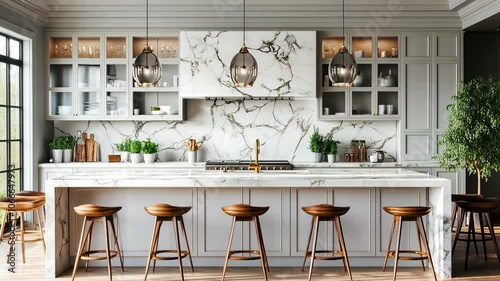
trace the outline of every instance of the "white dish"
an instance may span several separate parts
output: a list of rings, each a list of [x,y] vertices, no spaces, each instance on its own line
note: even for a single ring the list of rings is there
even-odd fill
[[[156,111],[152,111],[150,112],[154,115],[161,115],[165,114],[165,112],[161,110],[154,110]]]

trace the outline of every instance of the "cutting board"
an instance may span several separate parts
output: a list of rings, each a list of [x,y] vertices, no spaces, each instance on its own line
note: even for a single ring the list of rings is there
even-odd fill
[[[81,139],[82,137],[83,144],[77,144],[76,146],[75,157],[75,161],[78,162],[86,162],[86,148],[85,143],[87,139],[87,133],[82,133]]]
[[[96,162],[97,160],[97,156],[99,148],[97,143],[94,138],[94,134],[90,134],[90,138],[85,140],[84,143],[85,143],[86,161],[89,162]]]

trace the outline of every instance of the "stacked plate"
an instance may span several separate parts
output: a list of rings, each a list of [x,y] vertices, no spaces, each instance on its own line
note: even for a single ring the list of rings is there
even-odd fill
[[[85,102],[84,110],[84,114],[87,115],[94,115],[99,114],[99,102]]]
[[[106,99],[106,109],[108,113],[109,113],[113,112],[117,110],[117,99],[119,98],[112,96],[107,96]]]
[[[58,106],[57,116],[58,115],[71,115],[72,113],[72,107],[70,104],[69,106],[65,105],[62,105]]]

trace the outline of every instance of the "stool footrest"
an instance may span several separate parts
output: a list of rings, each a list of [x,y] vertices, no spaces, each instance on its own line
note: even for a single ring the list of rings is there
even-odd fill
[[[406,250],[404,251],[399,251],[399,259],[402,260],[426,260],[428,259],[428,255],[426,252],[418,251]],[[391,258],[395,258],[395,251],[389,251],[389,255]],[[419,255],[417,256],[401,256],[402,252],[404,254],[410,254]]]
[[[229,254],[229,259],[234,260],[256,260],[261,259],[261,252],[257,250],[236,250],[234,251],[230,251]],[[249,257],[241,256],[234,256],[232,255],[239,254],[244,254],[244,253],[257,255],[259,256],[247,256]]]
[[[344,252],[336,250],[319,250],[315,251],[315,254],[322,253],[336,254],[340,256],[317,256],[317,255],[313,258],[316,260],[339,260],[344,259],[345,254],[344,253]],[[308,251],[307,254],[308,258],[312,258],[312,251]]]
[[[178,259],[177,255],[178,251],[176,250],[159,250],[154,252],[153,251],[151,259],[156,260],[176,260]],[[174,256],[170,257],[160,257],[156,255],[160,254],[162,253],[174,253],[176,254],[175,258]],[[180,251],[181,259],[184,258],[189,255],[189,252],[187,251],[182,250]]]
[[[107,256],[92,256],[90,255],[99,254],[106,254],[106,250],[94,250],[90,251],[87,251],[82,253],[81,255],[81,259],[84,260],[106,260],[107,258]],[[110,259],[116,257],[118,253],[118,252],[114,250],[111,250],[109,251],[110,255]]]

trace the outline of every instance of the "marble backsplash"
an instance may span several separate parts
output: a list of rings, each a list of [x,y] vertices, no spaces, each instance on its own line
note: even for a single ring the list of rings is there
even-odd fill
[[[317,101],[313,99],[298,100],[187,100],[187,121],[55,121],[55,135],[76,134],[77,130],[86,131],[95,135],[95,139],[100,145],[100,161],[107,161],[107,154],[114,154],[114,143],[119,143],[126,137],[144,140],[148,137],[160,144],[159,161],[183,161],[187,160],[186,143],[189,138],[194,138],[204,143],[198,154],[198,161],[205,161],[209,159],[249,159],[253,152],[256,137],[260,139],[261,143],[260,159],[285,159],[291,161],[312,161],[313,157],[308,148],[309,137],[314,127],[318,127],[322,134],[332,133],[335,139],[341,141],[337,161],[343,161],[343,153],[347,151],[352,139],[366,139],[368,154],[376,149],[385,151],[396,158],[397,152],[397,121],[317,121]]]

